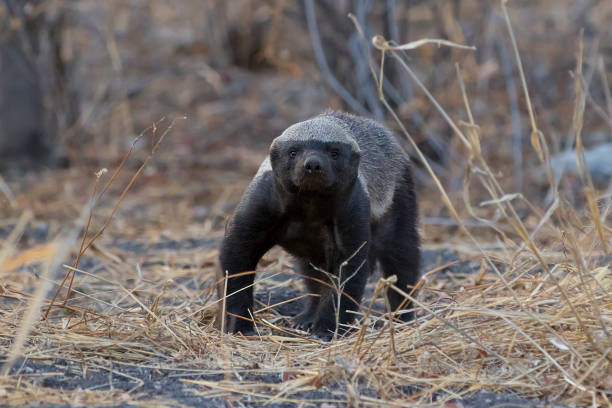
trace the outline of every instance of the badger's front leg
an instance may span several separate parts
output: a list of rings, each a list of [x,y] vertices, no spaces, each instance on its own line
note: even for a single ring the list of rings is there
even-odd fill
[[[358,184],[354,188],[346,207],[340,210],[334,224],[334,237],[335,249],[331,263],[332,267],[330,287],[323,291],[318,306],[313,327],[313,334],[323,340],[331,340],[336,329],[336,322],[340,325],[337,329],[340,335],[346,331],[346,327],[341,326],[351,322],[356,315],[350,312],[358,311],[371,266],[368,261],[370,246],[370,213],[369,200],[362,187]]]
[[[295,328],[307,331],[311,330],[314,324],[316,315],[321,298],[321,294],[325,293],[328,288],[325,284],[328,280],[327,276],[320,270],[314,267],[310,260],[303,258],[297,258],[294,263],[294,267],[304,279],[308,297],[306,301],[306,308],[293,318],[293,324]]]
[[[278,213],[269,198],[271,194],[270,173],[260,178],[255,178],[244,194],[235,212],[227,225],[225,234],[220,251],[221,276],[218,282],[217,289],[221,307],[225,298],[225,330],[232,333],[241,332],[245,334],[253,332],[254,327],[251,321],[253,312],[253,285],[255,277],[255,269],[260,258],[276,243],[274,233],[278,217]],[[219,322],[222,318],[221,313],[224,308],[220,307]],[[227,273],[227,285],[224,279]]]

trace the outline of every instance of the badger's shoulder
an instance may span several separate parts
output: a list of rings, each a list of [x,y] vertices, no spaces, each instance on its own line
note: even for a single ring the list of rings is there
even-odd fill
[[[409,159],[391,131],[383,125],[373,120],[352,115],[344,112],[329,110],[320,115],[343,123],[358,144],[361,154],[359,170],[359,181],[365,185],[370,197],[371,210],[373,218],[377,219],[385,213],[392,203],[395,190],[398,184],[404,182],[406,174],[409,170]]]
[[[272,169],[269,154],[260,165],[257,172],[253,178],[253,180],[259,179],[265,175],[263,174],[265,174],[272,171]]]
[[[236,213],[255,211],[259,211],[264,207],[267,209],[275,207],[272,196],[272,169],[269,156],[267,156],[260,165],[257,172],[252,178],[236,208]]]

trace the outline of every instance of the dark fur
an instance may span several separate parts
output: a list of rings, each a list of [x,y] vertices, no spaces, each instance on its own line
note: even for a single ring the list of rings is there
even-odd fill
[[[301,122],[294,132],[276,139],[270,150],[271,172],[264,164],[247,189],[228,224],[220,255],[221,269],[231,275],[254,270],[262,255],[277,244],[296,257],[295,267],[304,277],[309,292],[318,295],[310,297],[309,308],[295,318],[299,327],[312,330],[318,338],[329,339],[336,328],[335,313],[337,298],[328,276],[317,269],[324,270],[336,276],[341,273],[341,282],[352,275],[345,286],[341,302],[339,320],[342,325],[350,322],[359,306],[367,279],[377,260],[381,263],[384,276],[397,275],[397,286],[405,290],[417,282],[419,265],[419,237],[416,229],[417,207],[408,159],[387,129],[373,121],[338,112],[327,112],[312,122]],[[254,273],[228,279],[226,309],[228,313],[226,327],[228,331],[250,333],[253,329],[253,323],[235,316],[249,317],[253,310],[253,291]],[[404,299],[393,290],[388,293],[392,309],[398,308]],[[329,139],[318,132],[338,132],[342,135]],[[392,199],[386,207],[380,203],[392,193]],[[219,296],[223,296],[225,285],[219,284]],[[392,191],[385,191],[385,185],[394,186]],[[301,132],[309,132],[313,136],[303,137]],[[412,315],[405,313],[400,318],[409,319]],[[371,208],[378,205],[376,216]],[[358,152],[352,139],[359,145]]]

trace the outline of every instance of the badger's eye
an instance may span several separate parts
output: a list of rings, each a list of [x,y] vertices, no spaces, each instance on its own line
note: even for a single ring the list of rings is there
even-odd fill
[[[332,159],[337,159],[339,156],[339,151],[337,150],[332,150],[330,154],[331,154]]]
[[[289,156],[291,158],[295,158],[297,155],[297,151],[293,150],[294,151],[290,151]]]

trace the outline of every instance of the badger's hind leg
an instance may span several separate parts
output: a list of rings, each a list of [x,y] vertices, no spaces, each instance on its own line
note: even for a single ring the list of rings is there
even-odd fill
[[[380,220],[376,230],[374,242],[376,256],[379,260],[384,277],[397,276],[396,286],[406,292],[410,292],[411,288],[415,285],[419,277],[420,256],[419,243],[419,237],[417,229],[417,207],[413,184],[408,168],[403,179],[396,189],[392,205],[386,215]],[[401,305],[403,310],[410,308],[411,303],[393,289],[389,289],[387,293],[392,310],[397,310]],[[405,321],[410,320],[414,317],[414,313],[410,312],[398,316]]]
[[[316,317],[316,312],[319,306],[320,300],[325,288],[323,284],[319,281],[325,281],[327,278],[320,272],[314,269],[306,259],[301,258],[297,258],[294,263],[294,269],[301,274],[305,282],[307,294],[306,303],[306,308],[293,318],[293,326],[298,329],[308,331],[312,328]]]

